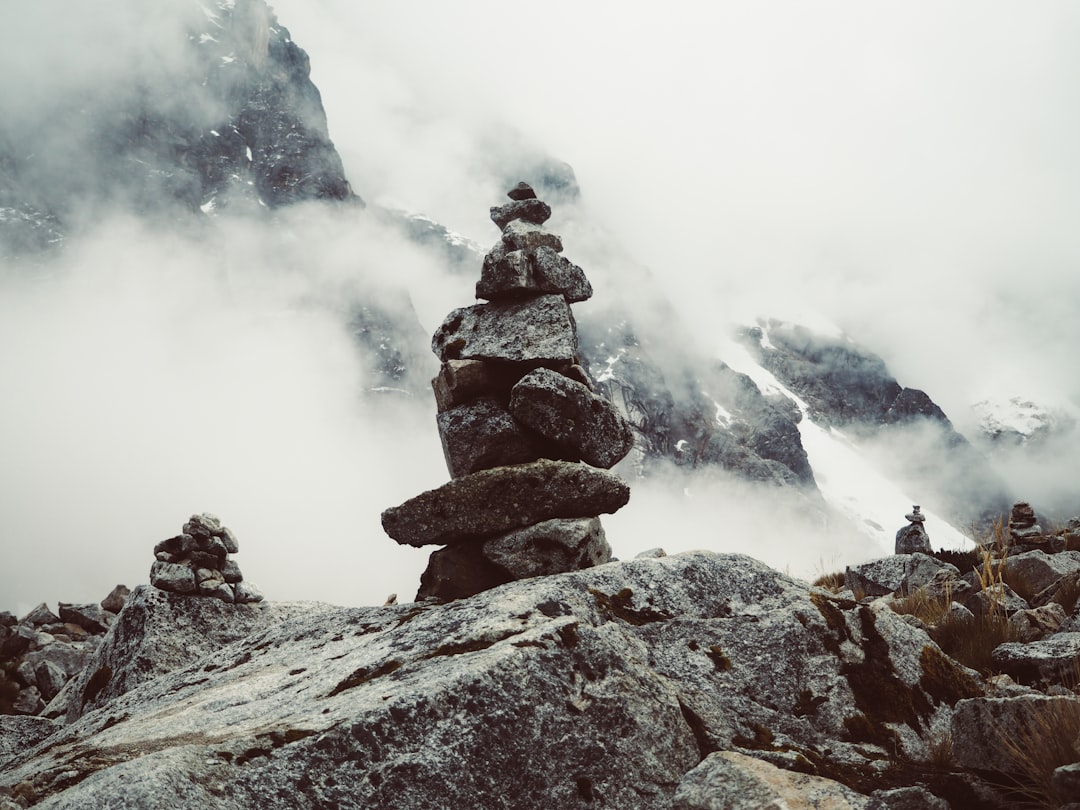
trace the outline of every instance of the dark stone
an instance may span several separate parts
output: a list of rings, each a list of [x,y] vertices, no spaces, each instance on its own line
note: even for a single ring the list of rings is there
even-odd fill
[[[435,598],[446,601],[468,597],[510,581],[512,577],[506,572],[485,559],[478,544],[472,543],[460,543],[432,552],[428,564],[420,579],[420,586],[415,599]]]
[[[442,364],[438,375],[432,381],[437,407],[441,412],[483,396],[493,397],[501,402],[508,402],[511,387],[521,376],[520,370],[505,365],[477,360],[450,360]]]
[[[995,648],[991,655],[994,664],[1003,672],[1010,675],[1020,683],[1045,685],[1052,683],[1068,683],[1075,675],[1076,662],[1080,656],[1080,632],[1060,632],[1037,641],[1027,643],[1019,642],[1006,642]]]
[[[18,623],[17,617],[9,611],[0,611],[0,626],[9,627],[13,626]]]
[[[437,422],[445,459],[452,479],[484,469],[528,462],[550,455],[538,437],[528,431],[512,417],[510,413],[494,399],[484,398],[438,413]]]
[[[511,392],[510,411],[515,419],[544,437],[569,450],[588,464],[606,469],[618,462],[633,446],[634,436],[630,425],[609,401],[591,392],[586,386],[550,369],[537,369],[521,379]]]
[[[897,531],[895,538],[895,554],[910,554],[916,552],[927,554],[932,554],[932,547],[928,536],[921,522],[913,522]]]
[[[106,632],[110,624],[109,614],[98,604],[73,604],[59,603],[60,616],[63,621],[75,624],[93,634],[98,634]]]
[[[20,620],[20,624],[28,626],[36,627],[48,624],[57,624],[62,623],[60,617],[56,616],[48,607],[46,603],[41,603],[34,608]]]
[[[534,198],[517,201],[513,201],[502,206],[492,207],[490,211],[490,217],[501,231],[513,220],[520,219],[533,224],[542,225],[550,218],[552,212],[550,206],[546,203]]]
[[[508,192],[507,196],[512,200],[517,201],[521,201],[529,199],[535,199],[536,195],[532,187],[523,181],[521,181],[513,188]]]
[[[36,642],[37,632],[29,626],[20,624],[12,628],[10,633],[0,646],[0,657],[10,659],[20,656]]]
[[[127,598],[130,594],[130,590],[124,585],[118,584],[100,604],[103,609],[112,613],[116,614],[120,612],[126,602]]]
[[[617,476],[585,465],[562,461],[543,460],[527,464],[484,470],[452,481],[437,489],[428,491],[382,513],[382,527],[396,542],[417,546],[452,543],[461,540],[491,536],[554,518],[576,518],[614,512],[629,501],[629,486]]]
[[[227,553],[232,553],[234,554],[239,552],[239,547],[237,538],[231,530],[225,527],[222,527],[219,537]]]
[[[511,579],[515,580],[585,569],[608,562],[611,558],[611,550],[598,517],[589,518],[549,520],[487,540],[482,543],[482,557],[508,573]]]
[[[593,291],[590,283],[581,268],[573,264],[550,247],[538,247],[531,256],[531,263],[538,288],[545,292],[557,292],[563,294],[570,303],[585,301],[592,297]]]
[[[243,580],[243,576],[237,563],[232,560],[226,560],[223,564],[221,570],[222,575],[225,582],[231,584],[235,584]]]
[[[576,326],[568,304],[561,295],[545,295],[522,301],[492,302],[454,310],[446,318],[433,337],[432,348],[441,361],[472,359],[534,364],[563,364],[576,362]]]

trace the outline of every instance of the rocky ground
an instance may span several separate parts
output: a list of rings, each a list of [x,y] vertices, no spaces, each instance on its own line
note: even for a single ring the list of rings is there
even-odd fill
[[[979,567],[920,553],[884,557],[817,586],[787,577],[748,557],[698,552],[665,557],[661,551],[580,571],[513,582],[468,598],[363,608],[269,602],[238,604],[139,586],[86,651],[76,673],[45,708],[21,697],[36,686],[50,646],[71,644],[39,608],[4,629],[6,654],[16,638],[30,643],[4,665],[19,686],[19,714],[0,717],[0,807],[88,807],[581,807],[688,808],[788,806],[873,808],[956,807],[1066,806],[1080,795],[1080,613],[1080,526],[1034,538],[1039,548],[988,545]],[[993,644],[983,660],[957,639]],[[1002,630],[989,643],[986,626]]]

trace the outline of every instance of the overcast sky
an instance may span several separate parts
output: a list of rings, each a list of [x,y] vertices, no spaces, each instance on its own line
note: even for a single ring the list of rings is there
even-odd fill
[[[961,428],[978,398],[1030,397],[1054,406],[1080,405],[1079,320],[1080,109],[1075,102],[1080,80],[1080,8],[1071,2],[828,3],[548,2],[541,4],[278,0],[273,9],[310,58],[347,176],[364,199],[424,213],[486,246],[498,237],[486,211],[503,197],[494,178],[509,154],[524,146],[572,164],[582,188],[582,209],[554,214],[571,258],[600,257],[586,268],[601,297],[634,299],[615,252],[602,255],[596,244],[613,245],[660,278],[699,348],[722,357],[731,326],[761,315],[834,323],[884,358],[903,385],[926,389]],[[9,382],[0,437],[0,529],[7,563],[0,567],[0,610],[44,600],[99,600],[116,581],[145,582],[153,543],[176,532],[191,511],[215,510],[241,537],[240,566],[272,596],[370,605],[393,590],[410,599],[426,554],[398,548],[378,530],[378,511],[446,480],[429,403],[377,418],[355,404],[366,373],[329,311],[295,302],[329,301],[351,273],[405,277],[428,332],[451,307],[470,304],[472,279],[454,279],[375,226],[299,210],[266,234],[249,224],[227,225],[205,245],[169,238],[127,218],[112,218],[74,247],[50,285],[5,285],[0,292],[0,372]],[[28,6],[6,24],[20,33],[0,58],[0,109],[33,116],[58,86],[110,81],[149,51],[114,32],[151,30],[155,54],[168,39],[126,0],[111,0],[93,37],[77,14],[54,21]],[[605,521],[617,554],[649,547],[755,547],[768,562],[803,574],[840,565],[843,548],[823,540],[804,553],[787,552],[773,502],[748,511],[756,497],[727,488],[691,505],[666,492],[644,489],[621,515]],[[1017,470],[1060,495],[1080,471],[1070,446]]]

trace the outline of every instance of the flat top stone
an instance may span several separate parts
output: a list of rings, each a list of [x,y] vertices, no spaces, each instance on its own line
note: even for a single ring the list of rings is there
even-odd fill
[[[506,194],[511,200],[518,201],[536,198],[536,194],[532,187],[523,181],[521,181]]]
[[[458,478],[436,489],[428,491],[382,513],[382,525],[387,534],[399,543],[417,546],[432,544],[439,545],[496,535],[554,518],[592,517],[602,513],[612,513],[629,501],[629,486],[620,478],[608,472],[573,462],[542,460],[530,463],[492,468]]]
[[[540,364],[574,362],[577,352],[576,326],[569,305],[562,295],[549,294],[511,301],[495,301],[458,309],[450,313],[433,336],[432,349],[442,362],[473,359]]]

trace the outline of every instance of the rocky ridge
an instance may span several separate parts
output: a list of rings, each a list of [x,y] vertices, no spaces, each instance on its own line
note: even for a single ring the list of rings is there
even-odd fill
[[[356,608],[266,602],[240,605],[139,586],[68,693],[67,711],[55,719],[0,716],[0,807],[68,808],[105,805],[207,807],[458,807],[482,800],[489,807],[603,806],[704,808],[777,804],[861,808],[1001,808],[1014,806],[1016,786],[1031,788],[1022,757],[999,742],[1004,729],[1022,742],[1050,719],[1057,734],[1080,735],[1080,703],[1064,673],[1046,667],[1046,677],[979,671],[956,662],[935,627],[904,611],[902,600],[930,583],[965,580],[957,567],[920,553],[890,557],[910,574],[882,597],[809,586],[744,556],[694,552],[667,557],[657,550],[640,559],[508,583],[462,600]],[[1041,787],[1048,806],[1064,806],[1076,781],[1071,761],[1057,764]],[[1068,530],[1062,542],[1080,542],[1080,530]]]
[[[437,423],[451,482],[383,512],[381,525],[396,542],[417,546],[435,544],[447,546],[432,554],[417,596],[456,599],[516,579],[585,568],[608,561],[611,553],[597,516],[616,511],[628,501],[629,489],[622,480],[604,471],[628,453],[635,439],[631,427],[608,400],[597,394],[579,360],[576,324],[569,305],[592,297],[592,288],[581,269],[562,256],[561,238],[543,227],[552,210],[522,181],[509,192],[510,203],[490,209],[491,218],[503,236],[485,257],[475,295],[487,302],[451,311],[433,337],[431,347],[443,365],[432,383],[438,408]]]

